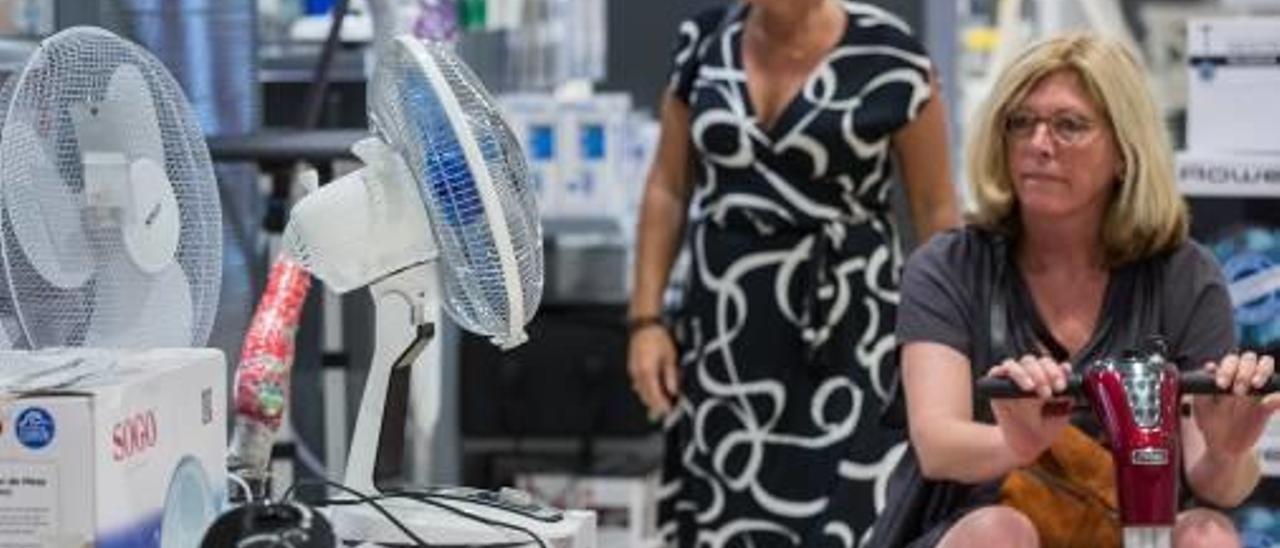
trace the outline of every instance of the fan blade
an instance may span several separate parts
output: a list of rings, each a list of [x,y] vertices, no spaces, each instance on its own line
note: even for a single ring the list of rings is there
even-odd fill
[[[22,253],[42,278],[59,289],[74,289],[83,286],[93,273],[93,258],[82,224],[78,221],[83,203],[82,197],[67,185],[41,147],[32,145],[28,150],[29,157],[5,163],[12,167],[3,186],[5,200],[10,204],[21,204],[25,207],[7,207],[7,221],[11,226]],[[33,128],[23,121],[11,121],[9,138],[32,143],[42,142]]]
[[[138,270],[130,259],[115,257],[96,275],[96,297],[85,335],[84,346],[123,347],[137,348],[148,347],[179,347],[193,345],[193,302],[187,278],[181,267],[175,263],[158,274],[150,275]]]
[[[97,102],[75,104],[70,108],[84,165],[85,184],[93,196],[102,196],[103,206],[120,208],[122,214],[118,216],[127,253],[143,272],[157,273],[172,263],[178,247],[180,230],[177,199],[167,173],[159,121],[150,87],[138,66],[126,63],[118,66],[112,74],[103,99]],[[91,158],[122,158],[125,165],[117,169],[99,170]]]
[[[164,145],[161,133],[161,126],[150,86],[137,66],[130,64],[122,64],[114,72],[108,85],[106,97],[101,106],[106,120],[117,128],[115,133],[120,133],[123,127],[124,145],[131,161],[139,157],[150,159],[163,168],[166,164]]]
[[[82,154],[88,152],[118,152],[124,154],[129,161],[142,157],[151,159],[162,166],[166,165],[163,141],[153,95],[150,87],[139,67],[129,63],[121,63],[112,74],[103,97],[100,101],[69,105],[68,109],[74,123],[77,140]]]

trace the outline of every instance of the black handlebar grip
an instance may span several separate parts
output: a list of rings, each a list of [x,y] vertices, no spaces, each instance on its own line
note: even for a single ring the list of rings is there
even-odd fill
[[[1204,371],[1181,372],[1179,380],[1180,392],[1184,394],[1206,395],[1227,394],[1231,392],[1230,388],[1223,390],[1217,386],[1214,376]],[[1255,395],[1269,394],[1280,391],[1280,375],[1273,374],[1268,381],[1262,388],[1251,391]]]
[[[1027,398],[1036,397],[1036,393],[1023,391],[1013,380],[1006,378],[982,377],[976,381],[976,389],[978,394],[986,398],[993,399]],[[1077,396],[1082,393],[1081,389],[1082,385],[1080,376],[1072,373],[1068,378],[1068,386],[1062,395]]]
[[[1036,397],[1035,393],[1025,392],[1012,379],[984,377],[977,380],[976,389],[979,395],[991,399],[1024,398]],[[1218,388],[1213,375],[1203,371],[1182,372],[1179,377],[1180,394],[1201,395],[1229,394],[1231,389],[1223,390]],[[1264,386],[1251,392],[1254,396],[1280,392],[1280,374],[1273,374]],[[1081,375],[1073,374],[1068,377],[1068,387],[1064,395],[1077,396],[1082,394]]]

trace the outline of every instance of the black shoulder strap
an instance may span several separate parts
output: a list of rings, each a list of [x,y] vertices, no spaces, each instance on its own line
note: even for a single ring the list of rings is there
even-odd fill
[[[1036,309],[1035,304],[1030,292],[1025,285],[1020,276],[1011,276],[1011,284],[1018,300],[1019,311],[1018,317],[1026,319],[1032,334],[1036,341],[1040,343],[1053,359],[1060,362],[1070,359],[1070,353],[1056,338],[1049,329]]]
[[[979,345],[970,364],[973,381],[986,375],[986,370],[998,361],[1011,356],[1013,351],[1009,321],[1009,301],[1011,293],[1010,257],[1007,240],[1003,235],[989,234],[991,244],[986,265],[989,283],[986,288],[988,304],[986,322],[981,322],[974,334],[974,344]],[[994,420],[985,399],[980,397],[975,390],[972,395],[974,417],[980,421],[989,422]],[[982,323],[985,323],[986,333],[984,338],[982,331]]]
[[[989,342],[987,352],[982,353],[993,359],[1001,359],[1008,356],[1011,350],[1009,337],[1007,297],[1009,292],[1008,259],[1004,238],[996,237],[990,259],[991,283],[988,289],[990,296],[989,316],[987,324],[989,331],[987,338]],[[978,364],[976,359],[971,365],[975,379],[985,374],[985,368],[993,364]]]

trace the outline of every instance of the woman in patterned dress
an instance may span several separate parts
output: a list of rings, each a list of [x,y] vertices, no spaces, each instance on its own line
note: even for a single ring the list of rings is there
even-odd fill
[[[662,103],[660,148],[647,180],[639,231],[628,366],[634,389],[654,416],[665,415],[667,446],[660,509],[663,536],[681,547],[761,546],[854,547],[865,537],[883,501],[886,478],[904,449],[901,433],[883,430],[876,418],[888,384],[901,256],[890,200],[891,155],[896,159],[920,239],[959,222],[949,170],[944,111],[927,56],[902,20],[869,5],[835,0],[751,0],[701,13],[680,26],[671,84]],[[672,330],[659,320],[668,275],[686,227],[693,263],[680,316]],[[686,220],[691,201],[697,214]]]

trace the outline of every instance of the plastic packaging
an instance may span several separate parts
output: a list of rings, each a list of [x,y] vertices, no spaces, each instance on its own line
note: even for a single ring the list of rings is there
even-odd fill
[[[265,477],[275,433],[279,428],[288,405],[290,375],[295,353],[294,339],[305,299],[312,279],[302,265],[285,254],[280,254],[272,265],[264,290],[245,337],[239,364],[236,371],[234,401],[235,422],[229,465],[234,469],[243,470],[242,475],[253,477],[255,472]]]

